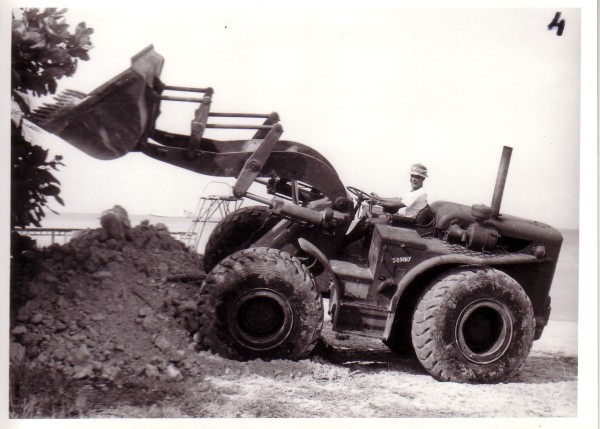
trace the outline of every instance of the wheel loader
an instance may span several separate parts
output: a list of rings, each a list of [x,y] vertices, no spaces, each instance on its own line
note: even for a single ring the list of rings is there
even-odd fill
[[[214,89],[170,86],[159,80],[164,58],[150,46],[132,58],[131,67],[87,95],[73,90],[57,96],[57,102],[37,109],[29,120],[96,158],[109,160],[137,151],[155,159],[205,175],[236,178],[233,195],[260,203],[242,208],[221,220],[209,239],[204,257],[207,276],[199,291],[197,347],[237,360],[301,359],[310,355],[320,336],[324,318],[323,297],[327,297],[333,331],[379,338],[395,353],[413,353],[427,371],[440,381],[495,383],[508,380],[518,371],[547,324],[550,312],[550,289],[561,246],[562,234],[546,224],[501,213],[500,208],[512,150],[504,146],[491,205],[464,205],[446,201],[432,202],[414,218],[404,218],[369,192],[343,185],[330,161],[306,145],[281,139],[283,129],[277,114],[218,113],[210,110]],[[189,135],[174,134],[155,128],[162,100],[197,104]],[[247,129],[251,138],[239,140],[220,140],[204,137],[206,129]],[[222,117],[255,119],[255,124],[234,125],[217,123]],[[253,182],[265,187],[265,196],[248,192]]]

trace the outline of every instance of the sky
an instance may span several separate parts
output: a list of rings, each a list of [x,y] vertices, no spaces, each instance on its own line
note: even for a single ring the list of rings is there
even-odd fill
[[[278,112],[284,129],[282,139],[301,142],[319,151],[334,165],[344,184],[386,196],[398,196],[409,189],[409,165],[418,162],[428,166],[429,176],[425,183],[429,201],[446,200],[460,203],[490,205],[503,146],[514,148],[500,212],[545,222],[560,228],[579,228],[580,181],[580,100],[581,18],[579,9],[560,9],[566,24],[562,37],[547,28],[557,10],[540,8],[408,8],[388,2],[352,3],[342,8],[334,3],[285,7],[267,3],[233,6],[227,3],[188,8],[166,7],[68,7],[67,22],[73,26],[82,21],[93,28],[91,60],[80,63],[75,77],[61,80],[59,87],[89,92],[130,66],[130,57],[151,44],[166,59],[161,79],[165,84],[215,88],[212,111],[261,113]],[[97,213],[119,203],[131,213],[177,213],[195,209],[199,197],[207,193],[224,193],[224,188],[208,182],[223,179],[198,175],[134,153],[112,161],[98,161],[51,136],[39,143],[64,157],[65,166],[57,173],[65,206],[51,205],[59,211]],[[157,128],[188,134],[195,106],[164,101]],[[249,138],[253,132],[237,133],[210,129],[204,136],[220,139]]]

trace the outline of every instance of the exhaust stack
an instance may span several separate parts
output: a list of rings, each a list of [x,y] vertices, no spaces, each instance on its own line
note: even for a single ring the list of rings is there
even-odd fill
[[[495,186],[494,192],[491,205],[491,217],[496,219],[499,215],[500,209],[502,199],[509,166],[512,152],[512,147],[504,146]]]

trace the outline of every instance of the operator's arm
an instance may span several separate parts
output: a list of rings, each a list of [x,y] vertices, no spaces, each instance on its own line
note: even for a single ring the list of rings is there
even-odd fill
[[[376,199],[377,204],[381,205],[384,209],[384,211],[391,213],[395,212],[402,207],[406,206],[405,205],[402,200],[402,198],[396,197],[392,197],[388,198],[380,197],[375,193],[370,194]]]

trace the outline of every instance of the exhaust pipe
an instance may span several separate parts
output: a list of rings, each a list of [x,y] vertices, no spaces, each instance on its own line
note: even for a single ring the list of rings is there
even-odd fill
[[[479,251],[492,251],[497,245],[500,235],[496,229],[485,224],[486,220],[499,218],[500,212],[500,208],[508,171],[512,151],[511,147],[504,146],[495,186],[491,207],[478,204],[471,206],[471,213],[475,220],[466,230],[454,227],[452,231],[447,232],[454,237],[461,237],[461,241],[465,242],[467,248]]]
[[[496,218],[499,216],[500,208],[504,190],[506,180],[512,152],[512,147],[504,146],[495,186],[494,192],[491,205],[491,217]]]

